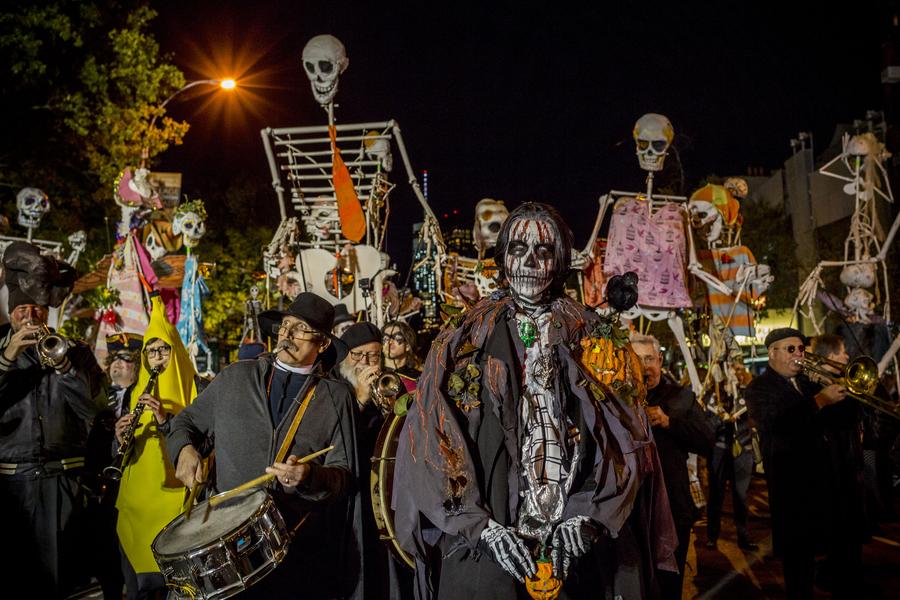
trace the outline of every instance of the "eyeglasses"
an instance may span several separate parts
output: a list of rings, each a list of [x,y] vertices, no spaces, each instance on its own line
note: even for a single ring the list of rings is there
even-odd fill
[[[371,362],[376,360],[380,360],[381,356],[381,352],[377,351],[364,352],[355,350],[349,352],[349,356],[356,361],[362,361],[364,357],[367,362]]]
[[[159,347],[147,349],[145,350],[145,354],[148,358],[151,357],[157,356],[161,358],[170,354],[171,352],[171,347],[167,346],[159,346]]]
[[[383,336],[383,343],[387,343],[392,340],[398,344],[407,342],[405,338],[401,333],[397,333],[391,334],[385,333]]]
[[[306,328],[299,324],[296,324],[292,327],[286,323],[273,325],[271,330],[275,335],[280,335],[282,331],[288,332],[288,337],[303,341],[320,337],[319,333],[313,330]]]
[[[782,347],[774,347],[773,350],[782,350],[789,354],[794,354],[795,351],[799,351],[801,353],[805,352],[806,346],[802,344],[798,345],[799,346],[790,345]]]

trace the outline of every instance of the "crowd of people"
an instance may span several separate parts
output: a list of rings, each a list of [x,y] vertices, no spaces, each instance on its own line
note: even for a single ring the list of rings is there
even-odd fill
[[[109,598],[161,598],[178,591],[160,570],[152,548],[158,533],[189,510],[214,496],[266,475],[265,485],[289,533],[288,551],[270,573],[250,581],[241,598],[522,598],[525,591],[542,598],[681,598],[689,543],[700,513],[687,467],[690,453],[704,458],[708,473],[706,548],[718,548],[725,492],[730,482],[738,548],[758,553],[761,533],[748,527],[748,487],[760,460],[767,485],[775,555],[782,563],[787,598],[812,598],[816,584],[837,598],[858,597],[863,584],[862,545],[891,512],[892,451],[899,422],[848,395],[839,366],[850,361],[841,337],[826,334],[810,340],[794,328],[773,329],[765,339],[769,365],[755,378],[740,364],[720,365],[739,372],[737,389],[715,386],[700,398],[669,374],[658,339],[634,331],[613,351],[625,366],[609,377],[585,357],[616,329],[618,317],[587,308],[564,293],[572,246],[571,232],[552,207],[528,202],[512,212],[500,231],[495,255],[502,289],[447,322],[429,349],[418,346],[416,332],[403,320],[376,325],[307,291],[299,294],[287,308],[258,315],[272,351],[245,353],[209,381],[198,376],[180,339],[156,297],[146,333],[111,336],[103,369],[82,342],[55,338],[66,352],[49,353],[45,326],[64,268],[38,285],[18,286],[13,263],[6,259],[10,322],[0,330],[0,496],[9,536],[1,558],[6,569],[29,584],[33,597],[62,598],[94,577]],[[373,456],[395,443],[393,488],[388,507],[370,495]],[[833,378],[810,377],[802,362],[808,351],[827,358]],[[405,418],[394,440],[385,440],[386,425]],[[896,403],[896,391],[881,385],[874,393]]]

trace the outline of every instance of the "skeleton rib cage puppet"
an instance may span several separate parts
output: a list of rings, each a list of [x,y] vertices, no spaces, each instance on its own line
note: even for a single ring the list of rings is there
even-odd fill
[[[422,231],[427,248],[425,262],[433,265],[439,283],[444,247],[437,221],[420,188],[412,168],[398,123],[394,120],[335,125],[334,98],[338,90],[339,76],[350,64],[343,44],[331,35],[319,35],[309,41],[303,51],[302,65],[310,81],[314,97],[328,113],[328,125],[285,128],[265,128],[261,133],[278,201],[282,222],[265,253],[266,272],[279,283],[279,290],[291,297],[302,291],[312,291],[336,304],[344,303],[350,312],[369,310],[369,321],[381,325],[391,307],[385,305],[382,289],[384,279],[396,273],[387,268],[388,258],[383,252],[385,231],[390,209],[390,194],[395,185],[388,180],[394,166],[390,142],[395,142],[410,184],[425,213]],[[288,217],[287,195],[298,217]]]
[[[817,333],[821,333],[824,320],[816,321],[813,308],[816,298],[824,298],[850,322],[866,324],[878,321],[889,323],[891,319],[889,276],[886,263],[887,253],[893,242],[900,227],[900,213],[894,220],[886,234],[878,220],[875,204],[879,198],[893,205],[893,196],[888,175],[882,163],[891,156],[884,146],[871,132],[852,136],[845,134],[842,141],[842,153],[821,167],[818,173],[844,182],[843,191],[855,199],[848,237],[845,241],[843,260],[827,260],[819,262],[803,283],[793,309],[794,319],[800,313],[811,322]],[[841,267],[840,280],[847,290],[843,302],[820,290],[823,286],[822,275],[823,268]],[[894,362],[895,377],[900,385],[900,371],[896,358],[900,345],[899,334],[878,363],[878,373],[882,376],[890,362]],[[880,297],[883,308],[882,315],[876,314],[875,307]]]

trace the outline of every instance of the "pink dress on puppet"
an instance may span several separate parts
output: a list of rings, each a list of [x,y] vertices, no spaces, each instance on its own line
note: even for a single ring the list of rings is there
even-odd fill
[[[146,305],[144,288],[140,280],[140,260],[137,249],[137,243],[133,234],[129,234],[118,250],[122,253],[121,269],[116,268],[114,259],[108,273],[107,286],[119,291],[119,303],[115,309],[117,317],[115,326],[102,320],[99,325],[95,354],[98,361],[102,363],[107,354],[106,337],[123,331],[143,335],[149,323],[149,318]]]
[[[686,285],[685,272],[685,238],[683,213],[677,204],[671,203],[665,204],[650,215],[645,201],[634,198],[624,198],[616,203],[612,215],[603,269],[606,279],[630,271],[636,272],[638,276],[639,306],[655,308],[679,308],[692,306]]]

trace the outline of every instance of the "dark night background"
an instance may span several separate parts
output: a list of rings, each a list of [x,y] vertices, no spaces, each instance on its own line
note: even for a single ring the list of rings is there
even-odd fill
[[[573,228],[578,246],[584,245],[595,217],[597,196],[612,188],[642,190],[644,173],[639,170],[630,133],[636,118],[649,111],[667,115],[674,125],[685,186],[670,180],[673,191],[689,194],[705,177],[779,168],[790,153],[789,140],[800,131],[812,131],[816,152],[829,144],[835,125],[863,117],[867,109],[884,109],[882,42],[892,37],[891,3],[857,2],[827,9],[824,3],[749,3],[733,9],[695,7],[686,2],[627,7],[611,3],[592,3],[587,7],[556,2],[442,3],[273,2],[261,3],[191,2],[153,2],[160,14],[154,26],[162,47],[190,79],[236,76],[241,87],[235,96],[210,91],[170,103],[169,113],[192,123],[183,146],[166,151],[154,170],[184,172],[184,192],[205,198],[214,224],[229,218],[212,201],[224,184],[242,181],[261,221],[277,226],[278,210],[259,133],[260,128],[324,124],[327,116],[314,100],[300,65],[301,49],[312,36],[330,32],[347,47],[351,64],[341,79],[336,111],[338,123],[397,119],[416,171],[429,171],[431,204],[440,216],[457,208],[464,223],[471,223],[475,203],[484,196],[504,199],[510,208],[527,199],[556,204]],[[409,225],[422,216],[397,161],[389,252],[403,266],[409,259]]]

